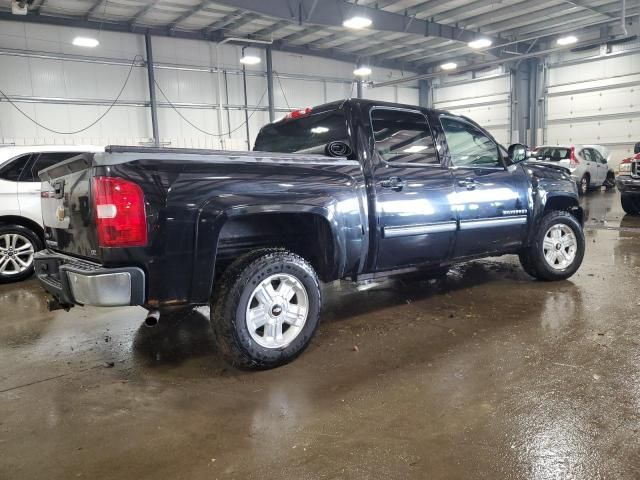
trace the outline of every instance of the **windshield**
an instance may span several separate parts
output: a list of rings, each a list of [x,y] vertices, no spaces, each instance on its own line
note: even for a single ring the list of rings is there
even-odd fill
[[[290,120],[286,120],[267,125],[261,129],[257,137],[254,148],[255,151],[262,151],[288,153],[305,153],[327,155],[332,155],[328,151],[328,146],[338,142],[343,143],[346,148],[341,151],[347,156],[351,152],[346,117],[343,110],[333,110]],[[334,154],[336,150],[332,147]]]
[[[541,147],[533,152],[533,158],[543,161],[558,161],[568,159],[570,158],[571,151],[569,148],[557,147]]]

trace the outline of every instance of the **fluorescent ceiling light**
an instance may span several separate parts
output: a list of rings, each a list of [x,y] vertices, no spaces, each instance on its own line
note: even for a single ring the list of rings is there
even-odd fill
[[[343,22],[343,26],[348,28],[357,29],[363,29],[372,26],[372,20],[368,18],[359,16],[354,16],[348,19]]]
[[[403,153],[419,153],[424,151],[428,149],[428,147],[426,146],[415,145],[403,150]]]
[[[563,46],[574,44],[578,41],[577,37],[573,36],[574,35],[570,35],[568,36],[559,38],[557,41],[557,44]]]
[[[449,62],[441,65],[441,68],[444,70],[454,70],[457,68],[457,64],[454,62]]]
[[[372,72],[371,68],[370,68],[366,66],[363,66],[356,68],[353,72],[354,75],[361,77],[369,76]]]
[[[329,131],[329,128],[321,126],[316,126],[318,127],[314,127],[310,130],[312,133],[319,134],[325,133]]]
[[[73,45],[81,47],[94,48],[98,46],[100,42],[96,39],[87,37],[75,37],[73,41],[72,42]]]
[[[245,54],[244,56],[239,59],[240,63],[246,65],[255,65],[260,63],[261,62],[261,58],[260,57],[255,55]]]
[[[479,38],[468,43],[468,47],[475,49],[481,49],[486,48],[491,46],[493,42],[490,39],[486,38]]]

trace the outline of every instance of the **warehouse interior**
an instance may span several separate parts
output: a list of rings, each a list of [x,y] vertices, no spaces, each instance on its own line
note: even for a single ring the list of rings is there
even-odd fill
[[[610,176],[575,193],[584,216],[585,254],[581,269],[570,279],[551,283],[534,280],[518,266],[518,256],[491,257],[454,265],[442,279],[404,275],[356,283],[333,281],[322,284],[322,322],[307,351],[291,364],[258,373],[230,367],[218,354],[208,306],[176,311],[151,329],[141,306],[47,311],[47,295],[34,275],[21,282],[0,281],[0,478],[140,478],[325,478],[346,479],[401,478],[634,479],[640,477],[640,362],[637,290],[640,261],[640,203],[624,203],[625,190],[612,179],[636,178],[635,161],[640,159],[640,0],[0,0],[0,149],[58,147],[111,146],[251,152],[262,127],[309,108],[350,98],[450,112],[478,123],[504,148],[521,143],[534,153],[542,145],[568,150],[598,149]],[[4,207],[21,187],[0,182],[0,227],[19,220]]]

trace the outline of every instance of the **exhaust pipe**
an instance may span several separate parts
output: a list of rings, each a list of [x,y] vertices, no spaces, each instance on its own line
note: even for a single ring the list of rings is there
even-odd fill
[[[145,326],[149,327],[153,327],[157,326],[160,320],[160,312],[157,310],[152,310],[154,311],[150,311],[144,321]]]

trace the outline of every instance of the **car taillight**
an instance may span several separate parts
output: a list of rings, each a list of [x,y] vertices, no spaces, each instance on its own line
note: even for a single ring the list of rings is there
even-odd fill
[[[94,177],[92,186],[93,204],[100,247],[122,247],[143,246],[147,245],[147,228],[144,197],[142,190],[137,184],[117,177]]]
[[[575,153],[575,147],[571,147],[570,154],[570,165],[573,166],[580,164],[580,162],[576,156]]]
[[[296,119],[309,114],[312,112],[312,108],[308,107],[304,109],[294,110],[289,113],[284,117],[287,119]]]

